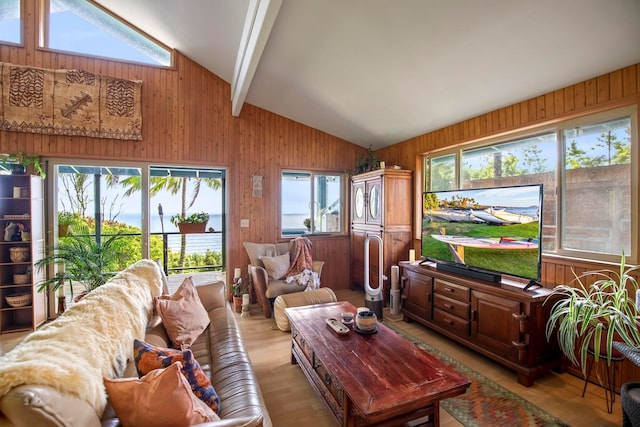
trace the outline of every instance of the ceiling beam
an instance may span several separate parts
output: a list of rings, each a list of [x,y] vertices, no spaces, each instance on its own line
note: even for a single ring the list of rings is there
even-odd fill
[[[236,61],[231,87],[232,115],[239,116],[260,59],[281,6],[283,0],[250,0]]]

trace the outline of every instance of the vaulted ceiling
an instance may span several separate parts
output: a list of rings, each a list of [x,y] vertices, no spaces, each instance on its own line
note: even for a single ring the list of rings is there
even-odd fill
[[[239,112],[244,101],[363,146],[384,147],[474,116],[564,87],[640,61],[640,0],[481,0],[183,0],[96,0],[102,5],[172,48],[177,49],[232,85],[238,57],[249,59],[249,71],[238,78],[245,91],[234,108]],[[253,24],[260,37],[253,52],[241,46],[246,21]],[[263,9],[267,11],[262,28],[260,18]]]

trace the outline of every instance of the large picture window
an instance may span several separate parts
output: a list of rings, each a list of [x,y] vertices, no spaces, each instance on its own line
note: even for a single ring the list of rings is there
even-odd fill
[[[318,234],[327,233],[342,233],[344,220],[344,176],[339,174],[316,173],[304,171],[283,171],[281,178],[281,235],[292,235],[308,233]]]
[[[574,127],[563,131],[563,138],[565,158],[564,163],[564,188],[562,200],[563,228],[561,239],[561,247],[568,250],[595,252],[609,254],[631,253],[631,117],[622,117],[601,122]]]
[[[633,237],[637,234],[631,219],[632,207],[636,205],[637,194],[632,193],[634,179],[632,172],[637,166],[637,139],[636,108],[626,108],[568,121],[537,133],[489,143],[477,144],[458,150],[427,155],[424,159],[425,180],[424,189],[430,191],[440,191],[461,188],[482,188],[543,183],[543,224],[542,247],[544,252],[608,261],[617,261],[623,251],[634,262],[639,256],[632,252],[634,247]]]

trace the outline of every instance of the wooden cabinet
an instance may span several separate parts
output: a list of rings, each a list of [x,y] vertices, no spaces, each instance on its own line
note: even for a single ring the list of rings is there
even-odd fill
[[[379,282],[379,242],[371,238],[369,249],[369,260],[364,260],[364,243],[367,236],[378,235],[383,240],[383,274],[389,279],[391,266],[408,257],[412,236],[412,171],[391,169],[370,171],[353,177],[352,176],[351,207],[351,268],[352,286],[364,287],[364,270],[365,262],[369,262],[370,282],[374,288]],[[390,285],[386,283],[385,288],[385,298],[388,298]]]
[[[498,284],[439,271],[435,267],[401,262],[402,311],[406,321],[415,320],[434,330],[467,346],[517,372],[518,382],[526,386],[532,386],[536,376],[561,364],[561,355],[555,339],[550,343],[546,341],[545,330],[551,303],[543,304],[552,292],[545,288],[537,288],[524,291],[524,283],[504,281]]]
[[[43,280],[43,270],[34,268],[34,263],[44,256],[44,221],[43,182],[40,177],[28,175],[1,175],[0,180],[0,223],[3,227],[0,242],[0,333],[33,330],[46,320],[46,294],[37,292],[36,284]]]
[[[432,319],[432,313],[433,283],[433,277],[415,271],[405,270],[402,279],[402,295],[401,299],[404,310],[421,319]]]

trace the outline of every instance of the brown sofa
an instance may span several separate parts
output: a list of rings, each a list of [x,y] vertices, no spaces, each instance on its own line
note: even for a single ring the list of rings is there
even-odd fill
[[[271,421],[258,384],[252,365],[244,348],[234,313],[226,303],[224,282],[215,282],[197,287],[198,294],[210,318],[210,324],[194,343],[191,348],[200,365],[209,377],[220,399],[220,420],[198,425],[210,427],[245,426],[272,426]],[[103,426],[116,426],[121,425],[108,401],[103,414],[97,414],[93,406],[82,397],[82,389],[78,394],[60,391],[49,385],[41,385],[28,383],[11,388],[0,400],[0,426],[75,426],[80,427]],[[169,347],[170,343],[165,330],[158,316],[151,316],[144,339],[147,343],[162,347]],[[137,376],[133,362],[129,359],[122,377]],[[90,351],[86,357],[95,357]],[[76,325],[79,329],[85,325]]]

